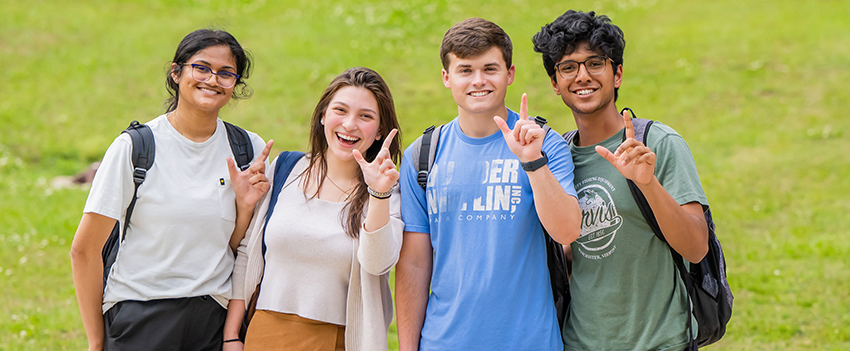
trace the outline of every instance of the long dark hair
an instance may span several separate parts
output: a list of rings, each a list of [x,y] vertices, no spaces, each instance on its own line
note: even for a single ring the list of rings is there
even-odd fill
[[[328,146],[321,120],[333,97],[342,88],[350,86],[364,88],[372,92],[377,102],[379,110],[379,134],[383,138],[373,141],[363,156],[367,161],[372,162],[382,147],[382,141],[392,129],[400,129],[397,118],[391,93],[387,85],[380,75],[372,69],[361,67],[354,67],[346,70],[335,78],[325,90],[314,110],[311,123],[310,138],[309,166],[302,174],[302,181],[307,182],[314,179],[318,182],[316,193],[310,198],[315,198],[323,185],[327,171],[327,161],[325,157]],[[340,214],[340,219],[346,233],[353,238],[357,239],[363,215],[368,199],[367,187],[361,172],[357,172],[358,182],[353,191],[350,199]],[[400,140],[400,130],[389,147],[390,157],[397,165],[401,155]]]
[[[166,74],[166,88],[170,96],[165,102],[166,112],[170,112],[176,109],[179,101],[179,84],[172,79],[172,74],[182,75],[184,65],[189,59],[200,51],[213,46],[228,46],[236,62],[236,73],[240,76],[236,81],[232,98],[237,99],[243,99],[251,96],[252,92],[244,80],[250,76],[251,66],[250,54],[245,50],[230,33],[222,30],[199,29],[185,36],[178,46],[172,61],[175,65],[168,67]]]

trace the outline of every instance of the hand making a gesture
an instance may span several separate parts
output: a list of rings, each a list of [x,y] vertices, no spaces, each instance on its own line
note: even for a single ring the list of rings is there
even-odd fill
[[[240,171],[235,165],[233,158],[227,158],[227,163],[232,187],[236,195],[237,209],[253,209],[262,196],[267,193],[270,188],[270,184],[268,179],[265,174],[266,161],[268,157],[274,141],[269,140],[262,152],[245,171]]]
[[[595,150],[604,158],[612,164],[622,175],[638,184],[647,184],[652,181],[654,174],[654,169],[657,155],[641,142],[635,139],[635,133],[631,115],[628,111],[623,111],[623,116],[625,127],[626,139],[613,154],[607,148],[600,146],[596,146]]]
[[[542,155],[541,151],[545,134],[545,130],[532,119],[528,117],[527,95],[523,94],[521,99],[520,114],[520,118],[516,122],[513,130],[510,130],[505,120],[501,117],[495,115],[494,120],[502,132],[509,149],[518,157],[521,162],[530,162],[539,159]]]
[[[393,140],[397,133],[397,129],[393,129],[384,139],[382,147],[372,162],[367,162],[357,148],[352,151],[352,154],[362,170],[364,180],[368,187],[377,192],[388,192],[398,181],[399,177],[399,173],[390,156],[389,148]]]

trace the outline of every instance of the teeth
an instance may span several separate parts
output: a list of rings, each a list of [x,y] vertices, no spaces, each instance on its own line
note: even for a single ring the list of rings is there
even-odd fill
[[[580,95],[587,95],[593,92],[595,90],[591,89],[583,89],[585,90],[581,90],[577,91],[577,94]]]
[[[217,93],[217,91],[211,89],[205,88],[200,88],[201,90],[210,92],[215,93]]]
[[[340,138],[347,141],[354,142],[358,141],[359,139],[360,138],[352,137],[348,136],[337,133],[336,135]]]
[[[489,93],[485,91],[483,92],[473,92],[469,95],[472,95],[474,97],[479,97],[484,96],[488,94]]]

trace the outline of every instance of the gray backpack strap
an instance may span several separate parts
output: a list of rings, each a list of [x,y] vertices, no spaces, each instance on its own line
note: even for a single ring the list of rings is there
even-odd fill
[[[415,170],[417,171],[417,182],[423,190],[426,188],[428,175],[435,159],[436,151],[439,141],[442,125],[436,127],[432,125],[423,131],[423,135],[418,138],[411,144]]]
[[[654,121],[645,119],[637,118],[632,118],[632,122],[634,127],[635,135],[635,139],[641,142],[645,145],[647,141],[647,137],[650,127]],[[625,134],[624,139],[625,141]]]

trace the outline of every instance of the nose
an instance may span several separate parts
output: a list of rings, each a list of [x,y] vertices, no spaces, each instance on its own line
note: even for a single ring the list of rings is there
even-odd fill
[[[348,113],[343,119],[341,124],[345,130],[352,130],[356,129],[356,125],[357,116],[352,112]]]
[[[591,76],[587,70],[586,64],[585,63],[581,63],[580,65],[579,63],[578,71],[576,75],[575,80],[578,82],[589,81],[591,80]]]
[[[480,86],[486,84],[486,81],[484,77],[484,73],[480,71],[475,71],[474,75],[473,73],[473,77],[472,84],[475,86]]]

